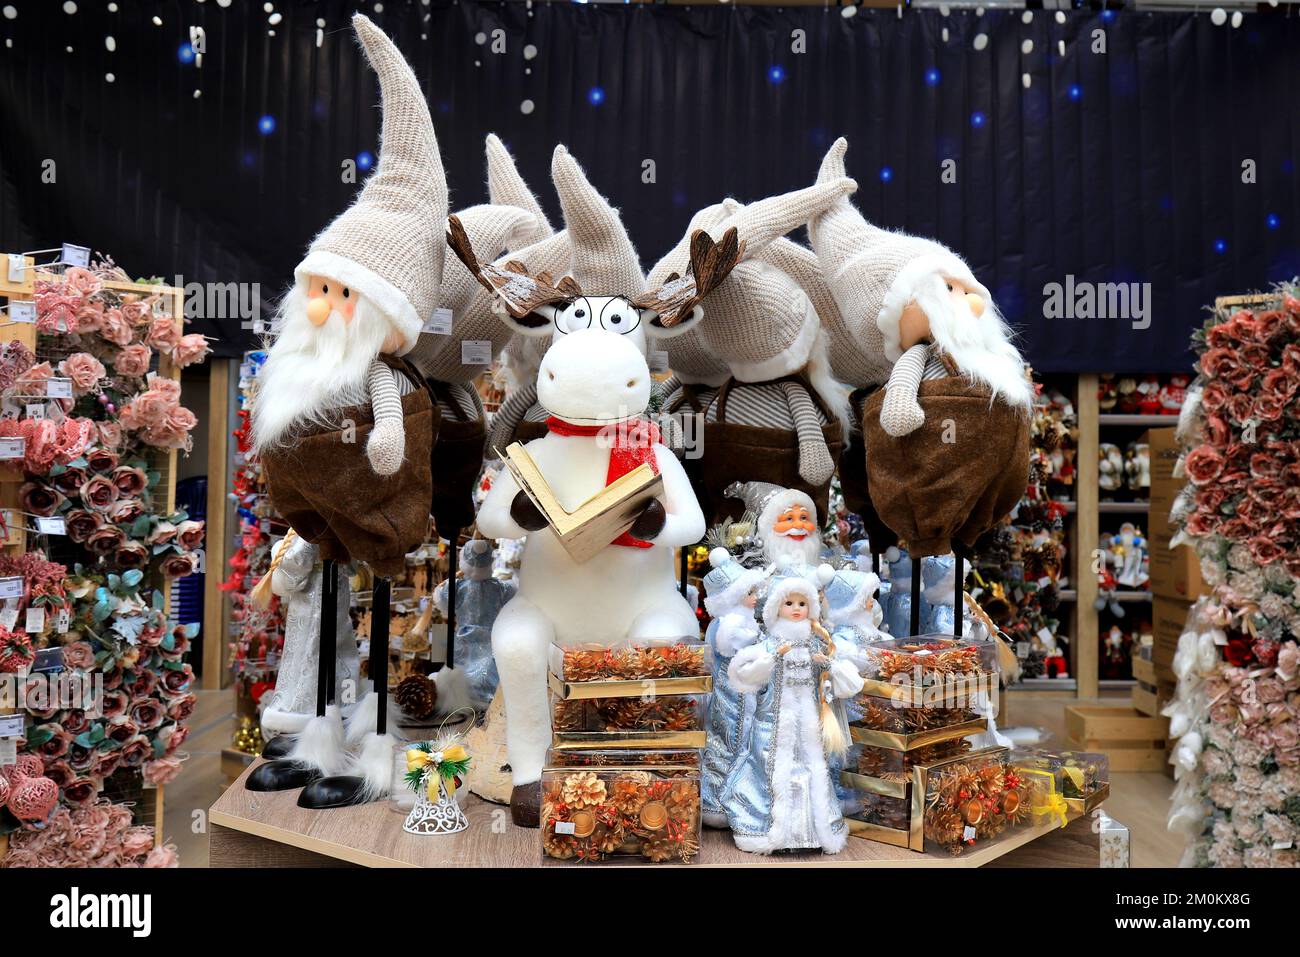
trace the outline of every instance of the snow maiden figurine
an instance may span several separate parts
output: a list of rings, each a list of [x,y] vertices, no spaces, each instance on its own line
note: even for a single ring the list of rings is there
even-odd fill
[[[817,584],[802,577],[789,577],[772,587],[763,608],[764,639],[737,652],[728,669],[728,680],[739,693],[757,695],[749,745],[729,777],[723,798],[737,847],[755,853],[819,848],[826,853],[836,853],[843,849],[848,834],[828,761],[828,752],[844,752],[848,736],[833,701],[857,695],[865,683],[852,663],[835,655],[835,644],[816,623],[821,615]]]
[[[713,618],[704,635],[712,650],[713,693],[710,699],[706,749],[702,761],[702,821],[712,827],[728,827],[727,815],[721,803],[721,794],[727,778],[745,741],[753,713],[754,697],[736,692],[727,678],[728,665],[738,651],[759,639],[756,611],[760,587],[769,575],[764,568],[745,568],[724,548],[714,548],[709,556],[713,568],[703,579],[706,591],[705,608]]]

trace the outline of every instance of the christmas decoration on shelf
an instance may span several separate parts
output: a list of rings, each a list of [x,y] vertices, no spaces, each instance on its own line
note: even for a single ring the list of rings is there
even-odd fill
[[[471,759],[460,734],[447,734],[434,741],[411,745],[406,751],[407,768],[406,781],[408,787],[416,793],[416,802],[403,825],[405,831],[415,834],[451,834],[465,829],[470,825],[456,799],[456,794],[470,767]]]
[[[405,677],[399,682],[394,691],[394,701],[406,715],[419,720],[429,719],[435,713],[437,701],[437,685],[433,678],[423,675],[413,674]]]
[[[1175,698],[1164,710],[1176,741],[1171,757],[1177,781],[1168,825],[1191,838],[1182,863],[1194,866],[1300,867],[1300,830],[1291,811],[1300,793],[1300,714],[1295,707],[1300,686],[1300,589],[1300,537],[1297,533],[1295,495],[1300,477],[1296,394],[1300,389],[1300,289],[1290,283],[1256,298],[1245,308],[1221,307],[1193,337],[1199,374],[1189,391],[1177,434],[1187,450],[1174,470],[1191,481],[1175,502],[1171,518],[1182,527],[1173,544],[1190,543],[1200,558],[1201,574],[1211,591],[1192,606],[1172,664],[1179,683]]]

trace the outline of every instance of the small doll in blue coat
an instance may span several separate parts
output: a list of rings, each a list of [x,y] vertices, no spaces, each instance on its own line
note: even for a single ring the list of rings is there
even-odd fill
[[[498,686],[498,673],[491,646],[491,632],[498,613],[515,594],[515,584],[499,580],[492,576],[493,561],[491,541],[475,538],[462,547],[460,565],[461,577],[456,580],[456,624],[452,668],[442,671],[461,672],[469,706],[481,711],[486,710]],[[458,695],[438,679],[439,712],[445,711],[444,703],[459,706]],[[437,586],[434,595],[435,605],[443,615],[447,614],[448,583],[444,581]]]
[[[737,651],[758,640],[759,630],[756,613],[760,590],[768,576],[768,569],[743,567],[724,547],[712,549],[709,556],[712,569],[703,579],[706,592],[705,607],[712,618],[705,635],[712,651],[713,692],[710,702],[706,749],[702,761],[702,820],[707,826],[728,827],[727,815],[720,801],[723,786],[747,738],[754,702],[752,695],[741,695],[729,682],[726,670]]]

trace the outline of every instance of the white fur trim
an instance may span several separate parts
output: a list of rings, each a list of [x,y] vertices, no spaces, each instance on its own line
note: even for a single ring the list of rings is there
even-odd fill
[[[884,340],[885,353],[890,362],[896,362],[902,355],[900,332],[901,313],[916,296],[919,286],[926,280],[934,278],[959,280],[970,291],[977,292],[985,301],[987,307],[992,305],[991,297],[987,289],[977,281],[967,265],[954,254],[947,252],[921,255],[910,261],[898,272],[883,299],[881,309],[876,321]]]
[[[761,583],[767,576],[767,570],[763,568],[753,568],[742,572],[733,583],[721,591],[706,596],[704,600],[705,607],[711,616],[716,617],[732,609],[752,589]]]
[[[341,713],[337,705],[330,705],[325,716],[312,716],[295,740],[293,748],[288,756],[291,760],[317,769],[326,775],[335,774],[346,765],[346,754]]]
[[[820,331],[820,321],[812,307],[811,301],[807,301],[808,313],[794,340],[776,354],[764,360],[752,361],[729,360],[728,365],[734,378],[742,382],[753,383],[766,382],[799,372],[808,363]]]
[[[385,316],[405,341],[398,354],[402,355],[414,348],[424,323],[405,295],[387,280],[365,266],[338,254],[323,250],[317,250],[309,253],[295,269],[295,279],[305,286],[311,275],[325,276],[360,292]]]
[[[716,568],[720,567],[730,561],[732,557],[728,549],[718,546],[711,550],[708,556],[711,567]]]
[[[777,582],[768,593],[763,608],[763,620],[768,629],[779,619],[778,610],[780,603],[788,596],[794,593],[799,593],[809,599],[810,608],[808,621],[816,621],[820,616],[820,603],[817,583],[799,576],[791,576]]]
[[[449,714],[464,708],[472,709],[473,705],[464,668],[443,667],[433,675],[437,693],[435,705],[437,713],[441,715]]]
[[[348,773],[364,778],[363,801],[367,803],[386,797],[392,789],[392,778],[394,767],[393,750],[399,744],[398,739],[389,734],[368,736],[360,750],[349,763]]]
[[[368,683],[368,689],[361,699],[353,708],[344,723],[345,729],[345,740],[348,748],[355,748],[365,737],[374,733],[377,727],[377,706],[378,698],[373,689],[373,683]],[[401,711],[396,708],[391,696],[385,696],[388,726],[395,726]]]

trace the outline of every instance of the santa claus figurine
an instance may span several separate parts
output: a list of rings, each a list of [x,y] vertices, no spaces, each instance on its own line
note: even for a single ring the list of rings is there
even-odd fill
[[[755,517],[754,543],[760,554],[756,559],[766,565],[775,565],[791,574],[808,574],[819,565],[823,545],[816,506],[806,493],[796,489],[788,489],[769,483],[752,481],[734,483],[725,490],[726,497],[743,499],[746,511]]]
[[[273,505],[303,539],[319,547],[326,578],[322,591],[333,607],[338,595],[336,563],[360,560],[376,573],[370,659],[375,698],[356,708],[362,732],[349,735],[358,745],[353,775],[310,783],[298,800],[303,806],[323,807],[357,803],[386,793],[390,783],[392,739],[386,733],[388,578],[403,570],[405,554],[419,546],[427,535],[431,492],[430,454],[433,437],[433,406],[417,372],[402,357],[414,348],[422,327],[437,305],[443,267],[447,188],[434,129],[420,85],[392,41],[367,18],[357,14],[352,24],[380,83],[383,105],[380,162],[352,205],[315,238],[275,319],[276,336],[260,375],[251,413],[255,450],[265,467]],[[265,790],[300,785],[302,776],[285,767],[284,781],[264,780]],[[322,672],[333,658],[333,627],[326,628],[320,661]],[[315,723],[332,720],[322,700]],[[332,613],[322,613],[322,621],[332,626]],[[321,687],[333,685],[323,673]]]

